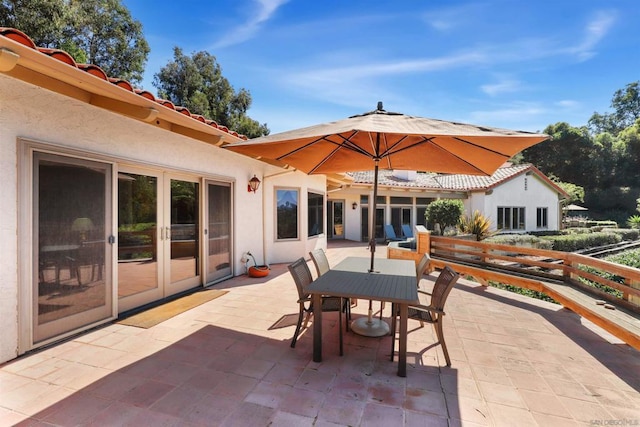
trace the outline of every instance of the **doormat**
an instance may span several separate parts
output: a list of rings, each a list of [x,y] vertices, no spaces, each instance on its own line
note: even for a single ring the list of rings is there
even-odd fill
[[[169,302],[122,319],[116,322],[119,324],[143,328],[149,328],[188,310],[226,294],[229,291],[223,290],[202,290]]]

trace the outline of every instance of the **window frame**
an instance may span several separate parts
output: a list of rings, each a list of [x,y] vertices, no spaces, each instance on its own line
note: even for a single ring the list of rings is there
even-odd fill
[[[300,240],[300,195],[301,189],[298,187],[276,187],[274,193],[274,207],[275,213],[274,236],[276,241],[285,241]],[[280,205],[278,201],[281,192],[294,192],[296,200],[295,217],[295,226],[290,228],[295,230],[295,236],[280,237],[280,218],[279,211]]]
[[[526,211],[525,207],[517,206],[497,206],[497,220],[496,225],[498,230],[526,231]]]
[[[537,207],[536,210],[536,224],[537,228],[547,229],[548,227],[548,207]]]

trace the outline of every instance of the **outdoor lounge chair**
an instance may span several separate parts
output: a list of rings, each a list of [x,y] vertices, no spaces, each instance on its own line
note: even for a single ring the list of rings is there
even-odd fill
[[[298,337],[302,327],[306,328],[309,319],[313,313],[312,296],[305,290],[313,280],[305,258],[300,258],[288,266],[289,271],[293,278],[297,288],[299,297],[298,301],[299,305],[299,315],[295,332],[290,346],[294,348]],[[322,296],[322,312],[329,312],[335,311],[339,313],[339,354],[343,356],[342,313],[345,309],[344,299],[339,297],[327,296]],[[306,313],[306,315],[303,326],[303,318]]]
[[[402,232],[405,238],[410,239],[414,238],[414,234],[412,229],[410,225],[408,224],[402,224]]]
[[[408,318],[419,320],[419,321],[433,324],[438,341],[427,348],[441,344],[447,366],[451,366],[450,358],[447,349],[443,333],[442,321],[445,314],[444,307],[447,298],[451,290],[459,278],[459,274],[455,273],[450,267],[445,266],[436,280],[431,295],[431,300],[429,305],[408,306]],[[391,334],[392,338],[391,361],[394,357],[395,347],[395,335],[397,319],[399,312],[395,304],[392,308],[392,317]]]
[[[385,240],[388,241],[401,241],[404,239],[398,238],[392,225],[390,224],[385,224],[384,227]]]

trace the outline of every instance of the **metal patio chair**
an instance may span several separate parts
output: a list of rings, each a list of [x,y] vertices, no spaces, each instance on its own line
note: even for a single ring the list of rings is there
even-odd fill
[[[298,301],[299,305],[299,315],[295,332],[290,346],[294,349],[298,337],[302,327],[306,328],[309,320],[313,313],[312,295],[305,290],[313,280],[305,258],[300,258],[287,266],[293,278],[297,288],[299,297]],[[331,296],[322,296],[322,312],[332,312],[334,311],[339,313],[339,354],[343,356],[342,312],[345,311],[345,304],[343,298]]]
[[[431,295],[430,305],[417,305],[408,307],[408,319],[413,319],[421,321],[421,323],[431,323],[434,327],[438,341],[427,348],[441,344],[447,366],[452,366],[444,338],[442,321],[445,314],[444,307],[448,296],[451,290],[459,278],[459,274],[455,272],[449,267],[445,266],[436,280]],[[393,360],[395,351],[395,338],[396,324],[399,311],[395,305],[392,310],[391,338],[392,336],[391,360]]]
[[[323,249],[319,248],[309,252],[309,254],[315,266],[318,276],[318,277],[324,274],[330,270],[330,265]],[[346,315],[347,321],[346,326],[346,330],[349,331],[349,322],[351,318],[351,311],[350,309],[352,301],[348,298],[344,298],[344,308]]]

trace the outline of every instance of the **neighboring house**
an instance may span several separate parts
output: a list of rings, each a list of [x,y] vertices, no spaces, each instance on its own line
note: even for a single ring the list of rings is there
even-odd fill
[[[383,224],[392,224],[397,235],[402,236],[401,224],[425,225],[425,214],[428,204],[437,199],[459,199],[463,201],[466,214],[472,214],[476,209],[491,220],[493,229],[502,232],[523,232],[560,229],[561,201],[570,196],[531,164],[514,165],[506,163],[491,176],[452,175],[403,171],[380,170],[377,207],[376,234],[377,239],[384,239]],[[329,182],[335,187],[328,190],[328,237],[367,241],[369,232],[369,201],[373,194],[373,171],[349,173],[343,182]]]
[[[220,148],[225,144],[242,140],[243,136],[141,90],[135,90],[128,82],[108,77],[97,66],[76,64],[66,52],[36,47],[27,36],[13,29],[0,28],[0,178],[1,182],[0,241],[0,363],[25,352],[116,318],[121,313],[199,287],[245,273],[244,252],[251,251],[258,263],[289,262],[318,247],[326,247],[325,224],[326,177],[309,175],[275,166]],[[247,191],[249,180],[254,176],[262,182],[257,192]]]

